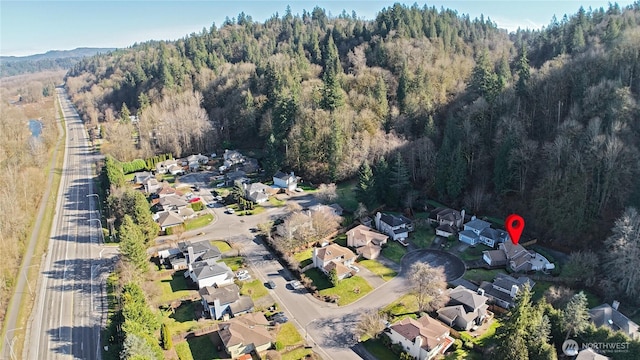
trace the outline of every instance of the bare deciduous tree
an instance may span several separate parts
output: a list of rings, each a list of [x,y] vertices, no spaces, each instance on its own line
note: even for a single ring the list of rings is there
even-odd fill
[[[443,267],[439,267],[435,268],[424,262],[417,262],[412,265],[409,272],[409,279],[412,285],[412,290],[417,299],[419,311],[431,311],[439,308],[443,306],[448,302],[449,298],[447,291],[446,292],[447,285],[445,273]]]
[[[329,184],[320,184],[316,193],[316,197],[322,202],[327,203],[329,203],[333,201],[337,198],[337,188],[334,182]]]
[[[364,337],[373,338],[377,338],[379,335],[385,328],[387,320],[386,316],[385,316],[377,311],[372,310],[368,310],[361,315],[355,329],[355,334],[361,339]]]
[[[617,221],[612,229],[612,235],[604,242],[608,249],[605,255],[605,266],[606,274],[609,279],[618,284],[619,290],[627,296],[632,297],[637,297],[640,292],[640,215],[635,208],[629,206]]]

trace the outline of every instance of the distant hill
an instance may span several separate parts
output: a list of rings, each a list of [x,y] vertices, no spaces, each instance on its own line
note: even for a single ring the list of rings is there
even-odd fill
[[[88,48],[78,48],[71,50],[52,50],[45,53],[19,57],[15,56],[0,56],[0,77],[12,76],[21,74],[38,72],[47,70],[68,69],[78,62],[82,58],[92,56],[101,53],[107,53],[116,49],[113,48]]]

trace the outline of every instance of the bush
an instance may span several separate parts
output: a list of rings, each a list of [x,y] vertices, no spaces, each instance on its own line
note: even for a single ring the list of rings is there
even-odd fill
[[[162,346],[164,350],[168,350],[172,348],[173,346],[170,331],[166,323],[163,323],[161,329],[161,338]]]
[[[276,350],[279,351],[283,350],[285,346],[284,345],[282,342],[278,341],[277,340],[274,344]]]
[[[204,206],[202,202],[195,202],[188,205],[195,211],[200,211],[204,209]]]
[[[397,343],[391,345],[391,350],[394,354],[398,354],[398,355],[402,353],[403,351],[403,347],[401,344]]]

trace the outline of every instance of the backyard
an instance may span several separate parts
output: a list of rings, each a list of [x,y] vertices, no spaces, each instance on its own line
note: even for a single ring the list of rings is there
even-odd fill
[[[384,281],[388,281],[394,278],[398,273],[392,269],[385,266],[381,263],[375,260],[361,260],[358,264],[363,266],[373,273],[381,277]]]
[[[305,275],[310,278],[321,296],[338,296],[338,304],[340,306],[349,304],[362,297],[371,291],[372,291],[372,287],[366,281],[366,280],[358,276],[354,276],[339,281],[338,286],[333,287],[326,276],[322,272],[315,268],[305,271]]]
[[[293,256],[300,264],[300,268],[304,268],[306,266],[310,265],[312,262],[313,247],[297,253]]]
[[[189,289],[188,285],[184,276],[183,277],[184,271],[180,271],[173,273],[169,271],[164,271],[166,274],[158,278],[159,286],[161,290],[161,294],[159,300],[159,304],[166,304],[172,301],[182,299],[189,298],[197,293],[197,291]]]
[[[353,212],[358,208],[358,202],[355,197],[355,190],[356,181],[352,180],[341,183],[337,185],[337,198],[336,202],[344,209]]]
[[[219,354],[210,337],[212,335],[204,335],[202,336],[189,338],[187,341],[181,342],[175,345],[176,351],[180,360],[211,360],[223,358]]]
[[[198,324],[195,312],[194,302],[190,301],[185,301],[180,304],[180,306],[173,311],[169,310],[163,311],[163,323],[166,323],[170,330],[171,334],[175,335],[198,329]]]
[[[406,254],[407,250],[404,246],[395,241],[389,241],[386,246],[382,250],[382,255],[386,257],[386,258],[399,264],[401,261],[402,257]]]
[[[492,270],[480,269],[471,269],[466,271],[463,277],[467,280],[480,284],[483,281],[492,282],[495,276],[499,273],[505,273],[505,269],[496,269]]]

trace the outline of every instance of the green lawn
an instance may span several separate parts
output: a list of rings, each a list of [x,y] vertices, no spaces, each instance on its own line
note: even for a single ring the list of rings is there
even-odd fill
[[[236,271],[244,265],[244,258],[240,256],[236,256],[238,257],[233,257],[223,258],[222,261],[230,267],[232,271]]]
[[[218,353],[216,348],[212,342],[209,335],[205,335],[197,337],[191,338],[187,340],[191,354],[194,360],[210,360],[219,359],[223,358]]]
[[[303,268],[308,265],[312,264],[312,260],[313,248],[309,248],[309,249],[294,254],[294,258],[300,263],[300,267]]]
[[[402,319],[408,316],[415,318],[418,317],[414,314],[418,312],[417,298],[411,294],[405,294],[388,305],[382,310],[391,314],[393,318],[388,321],[394,322]]]
[[[337,185],[337,196],[338,194],[337,203],[344,209],[352,212],[356,210],[358,206],[358,202],[355,197],[355,191],[356,180],[352,180],[341,183]]]
[[[553,286],[553,283],[548,282],[544,281],[537,281],[532,289],[533,293],[532,297],[532,301],[536,302],[540,300],[540,299],[544,297],[544,293],[552,286]]]
[[[384,346],[381,340],[377,339],[369,339],[362,343],[366,350],[372,355],[379,360],[397,360],[399,355],[394,354],[390,349]]]
[[[162,177],[162,181],[165,181],[171,184],[175,183],[175,176],[170,174],[163,174]]]
[[[389,241],[384,249],[382,249],[382,255],[388,259],[393,261],[399,264],[402,257],[407,253],[407,249],[399,243],[395,241]]]
[[[474,338],[468,331],[460,331],[461,338],[467,338],[476,344],[480,346],[485,347],[495,344],[495,338],[494,336],[497,328],[501,326],[502,324],[499,319],[493,318],[492,322],[487,331],[480,336]]]
[[[282,353],[281,356],[282,356],[282,360],[296,360],[305,359],[307,355],[309,355],[313,353],[312,349],[299,348],[292,351],[286,353]]]
[[[207,215],[200,216],[196,218],[185,221],[185,230],[190,231],[188,230],[193,230],[207,225],[213,221],[214,216],[211,214],[205,214]]]
[[[276,337],[276,341],[280,342],[285,346],[295,345],[303,342],[304,340],[303,338],[297,330],[293,323],[289,322],[282,325],[279,330]]]
[[[253,209],[249,210],[239,210],[237,206],[238,205],[236,205],[234,210],[237,212],[235,212],[236,216],[245,216],[256,215],[265,212],[266,210],[265,208],[259,205],[256,205]]]
[[[388,281],[395,277],[398,274],[395,271],[385,266],[379,262],[375,260],[363,260],[358,263],[363,266],[375,274],[381,276],[383,280]]]
[[[463,277],[470,281],[474,281],[478,283],[485,281],[492,282],[496,274],[500,273],[504,273],[506,271],[499,269],[490,270],[482,269],[472,269],[466,271]]]
[[[135,176],[135,173],[132,173],[124,175],[124,180],[127,182],[132,182]]]
[[[166,276],[160,278],[160,286],[162,293],[159,300],[161,304],[169,303],[169,302],[183,298],[189,297],[192,294],[196,292],[196,290],[190,290],[187,285],[187,283],[183,275],[184,271],[178,271],[172,275],[168,272]]]
[[[450,353],[446,355],[444,359],[447,360],[481,360],[483,359],[482,354],[477,353],[469,350],[463,349],[458,349],[454,352]]]
[[[438,208],[436,207],[441,207],[445,208],[448,207],[434,200],[427,200],[426,203],[432,206]]]
[[[226,241],[222,240],[212,240],[210,241],[211,245],[215,246],[219,249],[221,253],[224,253],[232,249],[231,248],[231,247]]]
[[[285,206],[286,202],[287,201],[281,200],[279,199],[274,196],[270,196],[272,197],[269,197],[268,201],[272,206],[279,207]]]
[[[174,335],[187,332],[198,327],[197,320],[195,314],[194,303],[190,301],[182,303],[172,314],[171,311],[165,311],[164,314],[163,322],[166,323],[170,330],[172,335]]]
[[[415,231],[410,234],[410,239],[413,244],[420,248],[429,248],[435,238],[435,232],[432,227],[427,225],[428,226],[420,226],[416,227]]]
[[[493,250],[487,246],[483,244],[479,244],[475,246],[477,247],[468,247],[464,252],[459,255],[462,259],[467,261],[479,259],[483,256],[483,251]]]
[[[188,342],[184,341],[176,344],[175,347],[176,352],[178,356],[179,360],[194,360]]]
[[[254,281],[244,282],[240,291],[240,295],[247,295],[251,297],[254,301],[264,296],[268,295],[268,291],[262,282],[258,279],[252,280]]]
[[[372,287],[366,281],[366,280],[358,276],[355,276],[341,280],[337,286],[333,287],[324,274],[316,268],[305,271],[305,275],[311,279],[321,295],[326,296],[336,295],[339,296],[338,303],[340,306],[349,304],[362,297],[371,291],[372,291]]]
[[[333,242],[341,246],[346,247],[347,245],[347,238],[346,234],[341,234],[334,238]]]

